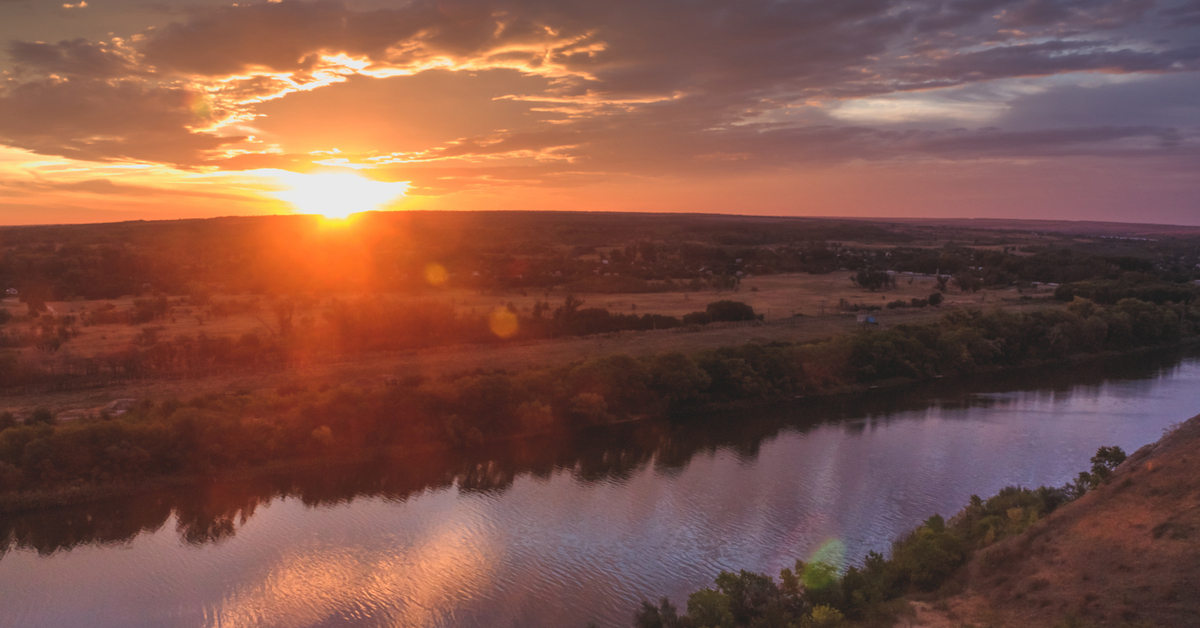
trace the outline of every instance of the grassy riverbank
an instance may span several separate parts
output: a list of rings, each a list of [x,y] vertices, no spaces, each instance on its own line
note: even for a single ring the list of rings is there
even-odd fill
[[[709,408],[798,396],[820,396],[899,381],[921,380],[1186,342],[1195,339],[1200,313],[1196,308],[1128,300],[1107,307],[1080,300],[1063,310],[1026,313],[955,311],[936,323],[856,332],[822,342],[753,344],[684,354],[672,352],[640,357],[617,355],[551,368],[483,373],[435,379],[407,378],[376,387],[280,388],[269,394],[209,394],[187,399],[142,400],[121,417],[96,415],[57,424],[48,412],[0,431],[0,504],[9,509],[95,499],[132,487],[220,475],[285,463],[355,456],[384,447],[419,450],[472,446],[530,434],[574,431],[652,416],[686,417]]]

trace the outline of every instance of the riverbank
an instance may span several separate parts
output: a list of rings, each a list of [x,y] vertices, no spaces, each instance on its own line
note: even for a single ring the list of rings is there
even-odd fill
[[[1200,544],[1196,544],[1200,526],[1200,415],[1180,423],[1156,442],[1135,451],[1100,487],[1042,520],[1018,537],[1001,542],[974,557],[962,570],[957,584],[922,606],[923,625],[959,625],[988,618],[993,625],[1041,628],[1067,624],[1074,626],[1151,626],[1169,628],[1189,628],[1200,624]]]
[[[39,491],[0,495],[0,513],[13,513],[119,499],[162,491],[185,490],[201,485],[230,483],[313,469],[349,468],[382,458],[427,457],[442,459],[448,454],[469,458],[476,452],[486,452],[509,447],[528,448],[539,439],[595,438],[591,434],[611,433],[613,429],[633,424],[669,418],[663,413],[626,417],[606,423],[569,430],[563,425],[509,434],[491,439],[485,444],[409,443],[403,446],[377,447],[335,454],[317,453],[304,457],[271,461],[252,466],[245,465],[199,474],[142,478],[132,481],[102,485],[80,484]],[[777,395],[773,397],[726,402],[710,402],[673,414],[670,422],[684,426],[699,421],[710,422],[728,413],[796,407],[796,411],[807,413],[803,406],[838,404],[840,400],[862,400],[878,396],[885,399],[903,391],[914,391],[921,386],[942,390],[958,389],[964,380],[999,379],[1037,372],[1041,380],[1064,366],[1088,364],[1094,367],[1136,356],[1158,354],[1166,355],[1200,346],[1200,338],[1187,338],[1170,347],[1144,347],[1127,351],[1075,355],[1065,359],[1032,361],[1019,365],[981,369],[972,373],[925,379],[899,378],[878,381],[870,385],[854,384],[830,389],[819,394],[801,395]]]
[[[1166,429],[1163,437],[1128,456],[1118,447],[1101,447],[1091,461],[1093,466],[1063,487],[1006,488],[987,500],[972,495],[969,504],[948,520],[936,514],[894,542],[889,557],[870,552],[860,565],[841,571],[843,555],[823,549],[781,573],[779,583],[766,574],[722,572],[715,580],[716,587],[692,593],[683,612],[665,597],[657,603],[644,602],[635,619],[635,628],[723,625],[727,626],[788,625],[795,619],[803,625],[881,627],[901,621],[929,628],[975,625],[1030,628],[1123,626],[1189,628],[1200,622],[1200,599],[1194,595],[1200,581],[1200,501],[1200,415]]]
[[[1183,307],[1127,300],[1109,308],[1078,300],[1064,311],[1013,312],[949,312],[937,323],[847,334],[823,342],[754,344],[719,348],[688,355],[674,351],[636,358],[628,355],[608,356],[555,368],[479,373],[438,380],[411,378],[378,386],[321,386],[317,391],[294,387],[267,394],[207,394],[189,399],[141,400],[119,418],[103,413],[54,425],[52,412],[0,432],[0,495],[11,496],[13,507],[71,502],[156,481],[173,482],[275,464],[355,456],[396,445],[411,450],[472,447],[538,433],[567,433],[654,416],[687,417],[698,413],[788,398],[853,394],[935,378],[995,371],[1093,355],[1178,345],[1195,340],[1200,313]]]
[[[97,413],[113,400],[183,398],[206,394],[265,393],[281,388],[316,388],[331,383],[380,385],[385,379],[438,378],[482,370],[518,371],[566,364],[611,355],[649,356],[670,351],[692,353],[741,344],[802,343],[826,341],[835,336],[853,333],[860,327],[853,314],[816,314],[797,317],[777,315],[762,322],[714,324],[653,331],[631,331],[502,343],[440,346],[411,351],[385,351],[302,360],[280,368],[234,369],[200,376],[146,377],[106,384],[102,382],[70,389],[40,389],[7,393],[1,398],[3,408],[22,414],[41,406],[72,414]],[[940,308],[896,309],[877,314],[885,325],[923,325],[933,323],[953,309],[982,305],[958,294]],[[1004,301],[1006,311],[1029,312],[1066,307],[1061,301]],[[722,298],[725,294],[694,295],[697,301]],[[783,291],[784,285],[751,295],[760,295]],[[647,304],[638,311],[656,311]],[[1002,298],[993,294],[992,302],[999,304]],[[159,334],[169,338],[171,328]]]

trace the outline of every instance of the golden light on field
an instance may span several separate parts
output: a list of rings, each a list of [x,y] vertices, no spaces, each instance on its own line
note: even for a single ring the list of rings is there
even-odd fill
[[[275,175],[287,189],[272,193],[278,198],[293,205],[300,213],[321,215],[333,219],[345,218],[354,213],[383,209],[390,203],[403,196],[409,187],[409,182],[384,182],[368,179],[353,173],[326,173],[304,174],[283,171]]]

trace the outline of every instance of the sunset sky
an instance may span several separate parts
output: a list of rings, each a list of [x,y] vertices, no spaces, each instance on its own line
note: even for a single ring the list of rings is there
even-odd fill
[[[841,216],[1011,217],[1200,224],[1200,0],[516,0],[508,2],[389,0],[216,2],[211,0],[0,0],[0,224],[83,222],[291,212],[343,213],[368,209],[565,209]]]

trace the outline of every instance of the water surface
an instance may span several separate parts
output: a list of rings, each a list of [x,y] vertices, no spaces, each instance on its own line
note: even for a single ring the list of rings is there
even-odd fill
[[[562,438],[516,442],[491,451],[385,457],[366,463],[296,472],[0,519],[0,627],[464,626],[580,627],[593,620],[603,626],[627,626],[639,600],[666,594],[678,603],[722,570],[748,569],[774,573],[831,539],[843,542],[853,562],[869,550],[885,552],[894,538],[935,512],[950,516],[973,494],[988,496],[1007,485],[1063,484],[1085,467],[1098,446],[1116,444],[1130,452],[1160,437],[1164,428],[1200,412],[1200,359],[1156,356],[966,382],[949,382],[849,399],[802,401],[785,407],[675,422],[636,425]]]

